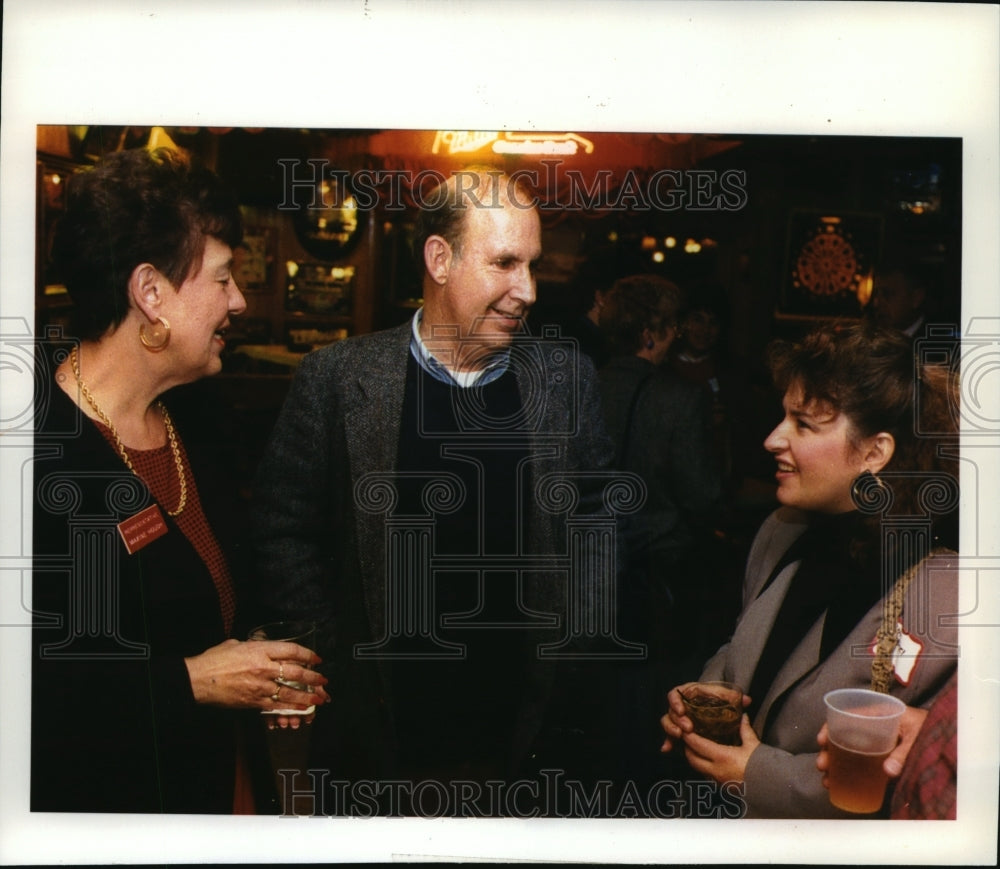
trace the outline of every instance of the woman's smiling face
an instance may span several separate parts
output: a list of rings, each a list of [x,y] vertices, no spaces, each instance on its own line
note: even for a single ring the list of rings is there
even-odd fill
[[[775,476],[778,483],[777,497],[782,504],[814,512],[834,514],[847,512],[854,509],[851,493],[852,482],[866,469],[862,445],[857,445],[850,419],[824,402],[816,401],[804,402],[801,384],[793,383],[786,391],[783,402],[785,416],[764,442],[764,446],[776,459],[779,466]]]
[[[205,240],[204,254],[199,269],[168,295],[169,303],[161,309],[171,325],[171,340],[165,356],[173,361],[180,382],[187,382],[218,373],[221,369],[220,354],[225,345],[223,334],[230,324],[230,317],[244,312],[246,302],[232,275],[233,254],[229,246],[209,235]]]

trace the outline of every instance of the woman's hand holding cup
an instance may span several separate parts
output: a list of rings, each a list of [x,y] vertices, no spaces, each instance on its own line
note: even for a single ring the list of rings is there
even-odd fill
[[[231,638],[199,655],[185,659],[195,700],[199,703],[230,708],[256,708],[266,712],[276,709],[276,702],[291,712],[305,711],[319,703],[328,702],[329,698],[323,686],[327,683],[326,677],[311,668],[321,661],[311,649],[290,642],[241,642]]]
[[[258,626],[249,633],[249,640],[271,646],[290,646],[296,649],[304,649],[313,657],[302,665],[301,659],[293,657],[283,658],[275,657],[279,664],[279,673],[274,680],[275,689],[271,697],[271,707],[261,710],[268,719],[268,729],[291,727],[296,730],[302,722],[309,724],[313,720],[317,704],[328,702],[330,698],[322,687],[328,680],[308,668],[322,662],[311,650],[315,645],[316,624],[309,621],[281,621]],[[319,683],[314,682],[316,675],[323,680]],[[312,686],[316,684],[320,687],[316,691]],[[289,664],[289,670],[285,671],[285,664]]]

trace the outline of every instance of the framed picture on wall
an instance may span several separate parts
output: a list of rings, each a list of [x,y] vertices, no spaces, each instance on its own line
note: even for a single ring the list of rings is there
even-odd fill
[[[272,231],[267,228],[249,228],[245,231],[243,242],[234,254],[234,266],[233,275],[240,289],[246,292],[264,292],[270,289],[270,271],[273,260]]]
[[[793,210],[789,217],[786,254],[778,317],[859,317],[871,294],[872,271],[880,256],[883,237],[883,218],[881,214],[801,210]]]

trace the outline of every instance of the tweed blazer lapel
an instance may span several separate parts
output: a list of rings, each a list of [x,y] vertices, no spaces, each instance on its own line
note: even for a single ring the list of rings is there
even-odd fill
[[[352,355],[346,378],[344,421],[350,468],[349,478],[356,486],[370,474],[387,474],[396,470],[409,347],[410,323],[377,335]],[[372,638],[378,640],[386,635],[386,565],[385,515],[359,508],[356,488],[354,496],[358,551]]]
[[[357,480],[365,474],[374,471],[391,471],[396,468],[409,346],[410,327],[408,323],[403,326],[379,335],[380,340],[373,340],[357,352],[351,360],[352,370],[346,375],[351,386],[345,409],[345,427],[353,480]]]

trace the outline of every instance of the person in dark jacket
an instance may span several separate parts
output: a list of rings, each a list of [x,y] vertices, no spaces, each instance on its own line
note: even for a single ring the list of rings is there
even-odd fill
[[[411,321],[397,328],[347,339],[307,355],[297,372],[258,474],[254,504],[260,594],[290,617],[313,617],[319,624],[319,648],[331,675],[332,712],[317,723],[328,738],[314,740],[315,765],[339,781],[369,781],[393,798],[387,782],[463,782],[478,793],[487,781],[516,779],[530,768],[551,717],[559,658],[570,654],[574,633],[594,615],[570,608],[581,600],[603,602],[608,576],[579,535],[606,528],[606,516],[595,476],[610,465],[610,445],[599,414],[594,367],[566,341],[537,340],[524,332],[524,320],[536,297],[534,266],[541,254],[540,220],[528,191],[501,172],[464,170],[424,197],[413,249],[423,275],[423,306]]]
[[[600,320],[612,350],[611,360],[599,370],[601,397],[608,428],[616,447],[619,468],[640,474],[648,489],[646,504],[633,521],[628,541],[632,563],[640,559],[646,572],[670,586],[670,570],[687,556],[698,532],[712,516],[721,494],[718,464],[713,457],[707,404],[699,389],[673,373],[664,362],[677,333],[677,317],[682,305],[682,291],[670,281],[655,275],[637,275],[617,280],[605,300]]]

